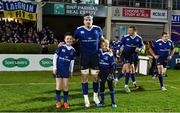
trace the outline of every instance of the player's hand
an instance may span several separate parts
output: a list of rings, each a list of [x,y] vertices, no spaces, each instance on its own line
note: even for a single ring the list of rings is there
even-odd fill
[[[172,58],[172,56],[168,56],[168,60],[171,60]]]
[[[56,75],[57,74],[57,70],[55,69],[53,69],[53,74]]]
[[[140,52],[142,50],[140,48],[136,48],[135,51],[136,52]]]
[[[64,43],[65,42],[60,42],[58,45],[58,47],[62,46]]]
[[[160,57],[158,55],[154,55],[154,58],[157,59]]]

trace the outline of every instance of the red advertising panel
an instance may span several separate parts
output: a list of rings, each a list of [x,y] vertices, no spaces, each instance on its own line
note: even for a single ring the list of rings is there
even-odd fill
[[[151,10],[149,9],[133,8],[123,8],[123,16],[126,17],[137,17],[146,18],[150,18],[151,14]]]

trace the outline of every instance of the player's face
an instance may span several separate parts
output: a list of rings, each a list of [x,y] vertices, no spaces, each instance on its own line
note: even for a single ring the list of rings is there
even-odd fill
[[[169,34],[164,34],[162,37],[163,40],[166,41],[169,39]]]
[[[132,36],[135,34],[135,30],[132,28],[128,28],[128,34]]]
[[[93,20],[91,19],[84,19],[84,25],[87,27],[91,27],[93,23]]]
[[[69,35],[65,37],[65,43],[68,45],[72,45],[73,41],[73,40],[72,36]]]

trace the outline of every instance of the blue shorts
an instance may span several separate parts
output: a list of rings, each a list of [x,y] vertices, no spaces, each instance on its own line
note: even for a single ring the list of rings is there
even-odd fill
[[[98,53],[94,53],[96,54],[89,55],[81,54],[81,58],[80,62],[81,70],[89,69],[93,69],[98,70],[99,68],[98,69],[99,61]]]
[[[62,68],[58,68],[57,71],[56,78],[69,78],[70,74],[69,69]]]
[[[134,64],[134,58],[133,54],[122,53],[121,60],[122,60],[124,64],[131,63],[129,64]]]
[[[168,61],[167,57],[160,57],[156,60],[156,64],[159,65],[163,65],[163,67],[167,67],[168,63]]]

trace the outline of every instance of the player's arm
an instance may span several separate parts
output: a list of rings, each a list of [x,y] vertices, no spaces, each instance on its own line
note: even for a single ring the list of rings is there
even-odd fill
[[[144,44],[142,39],[140,39],[139,47],[136,48],[136,52],[139,52],[145,48]]]
[[[175,52],[174,44],[172,42],[171,44],[171,48],[170,53],[168,57],[168,59],[171,59]]]
[[[71,60],[69,69],[71,76],[72,77],[74,69],[74,64],[76,56],[76,51],[74,49],[73,53],[72,58]]]
[[[156,59],[159,57],[157,56],[152,48],[149,48],[149,51],[152,56]],[[156,49],[156,42],[153,42],[152,45],[153,48]]]
[[[74,40],[73,39],[73,44],[74,44],[78,43],[79,39],[79,31],[80,30],[76,29],[73,36]]]
[[[57,72],[57,60],[58,56],[56,52],[53,56],[53,74],[54,78]]]

